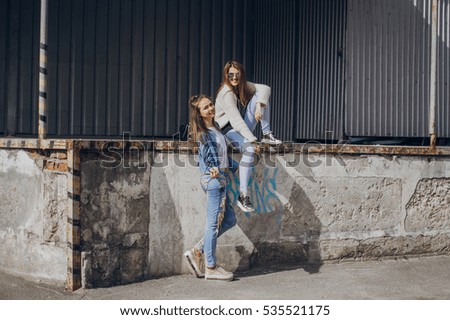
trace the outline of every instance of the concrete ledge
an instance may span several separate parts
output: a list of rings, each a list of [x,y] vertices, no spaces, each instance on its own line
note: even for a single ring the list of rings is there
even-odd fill
[[[197,149],[188,142],[176,140],[162,140],[140,139],[125,135],[123,139],[94,140],[92,139],[48,139],[40,141],[32,138],[28,139],[14,138],[0,138],[0,149],[30,149],[53,150],[65,150],[75,146],[79,149],[105,151],[109,148],[120,149],[123,151],[132,148],[138,150],[177,152],[188,152],[195,153]],[[261,144],[255,144],[257,152],[278,153],[312,153],[343,154],[400,155],[423,156],[450,156],[450,147],[408,146],[361,145],[342,144],[300,143],[287,142],[276,148]]]

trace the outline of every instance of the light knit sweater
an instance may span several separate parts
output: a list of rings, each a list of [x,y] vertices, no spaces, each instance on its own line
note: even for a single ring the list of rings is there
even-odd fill
[[[229,122],[233,128],[238,132],[246,139],[251,142],[256,141],[257,139],[250,130],[239,112],[237,105],[237,97],[233,91],[228,85],[224,85],[217,95],[215,103],[216,112],[215,119],[221,129]],[[268,105],[271,92],[271,88],[266,85],[247,82],[251,90],[257,97],[256,103],[261,103],[261,107]]]

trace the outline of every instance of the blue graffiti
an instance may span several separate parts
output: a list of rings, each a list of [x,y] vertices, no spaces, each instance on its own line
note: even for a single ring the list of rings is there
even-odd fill
[[[261,179],[257,178],[255,180],[253,173],[249,183],[249,194],[256,212],[256,213],[260,214],[272,212],[275,210],[274,205],[278,201],[278,197],[276,195],[277,185],[276,180],[278,173],[278,168],[270,168],[264,167]],[[231,204],[235,206],[239,195],[239,188],[240,184],[239,179],[239,172],[235,173],[227,173],[227,193]],[[250,214],[246,212],[245,216],[250,218]]]

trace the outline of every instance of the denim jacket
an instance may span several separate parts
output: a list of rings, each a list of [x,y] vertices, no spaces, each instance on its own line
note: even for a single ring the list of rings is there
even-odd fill
[[[205,143],[199,142],[199,154],[198,152],[200,172],[201,171],[203,175],[209,175],[210,171],[209,170],[215,167],[218,168],[220,167],[220,160],[218,154],[218,149],[216,140],[215,133],[209,130],[205,137]],[[233,172],[237,171],[238,163],[228,156],[229,169]]]

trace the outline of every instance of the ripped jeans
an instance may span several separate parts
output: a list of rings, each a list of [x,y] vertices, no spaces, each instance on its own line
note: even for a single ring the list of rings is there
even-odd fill
[[[207,193],[207,214],[206,225],[203,239],[196,244],[197,249],[205,253],[206,267],[212,267],[216,266],[216,250],[217,238],[232,227],[236,225],[236,216],[226,194],[226,178],[223,172],[221,171],[218,178],[211,178],[210,174],[204,174],[201,178],[201,183],[202,189]]]

